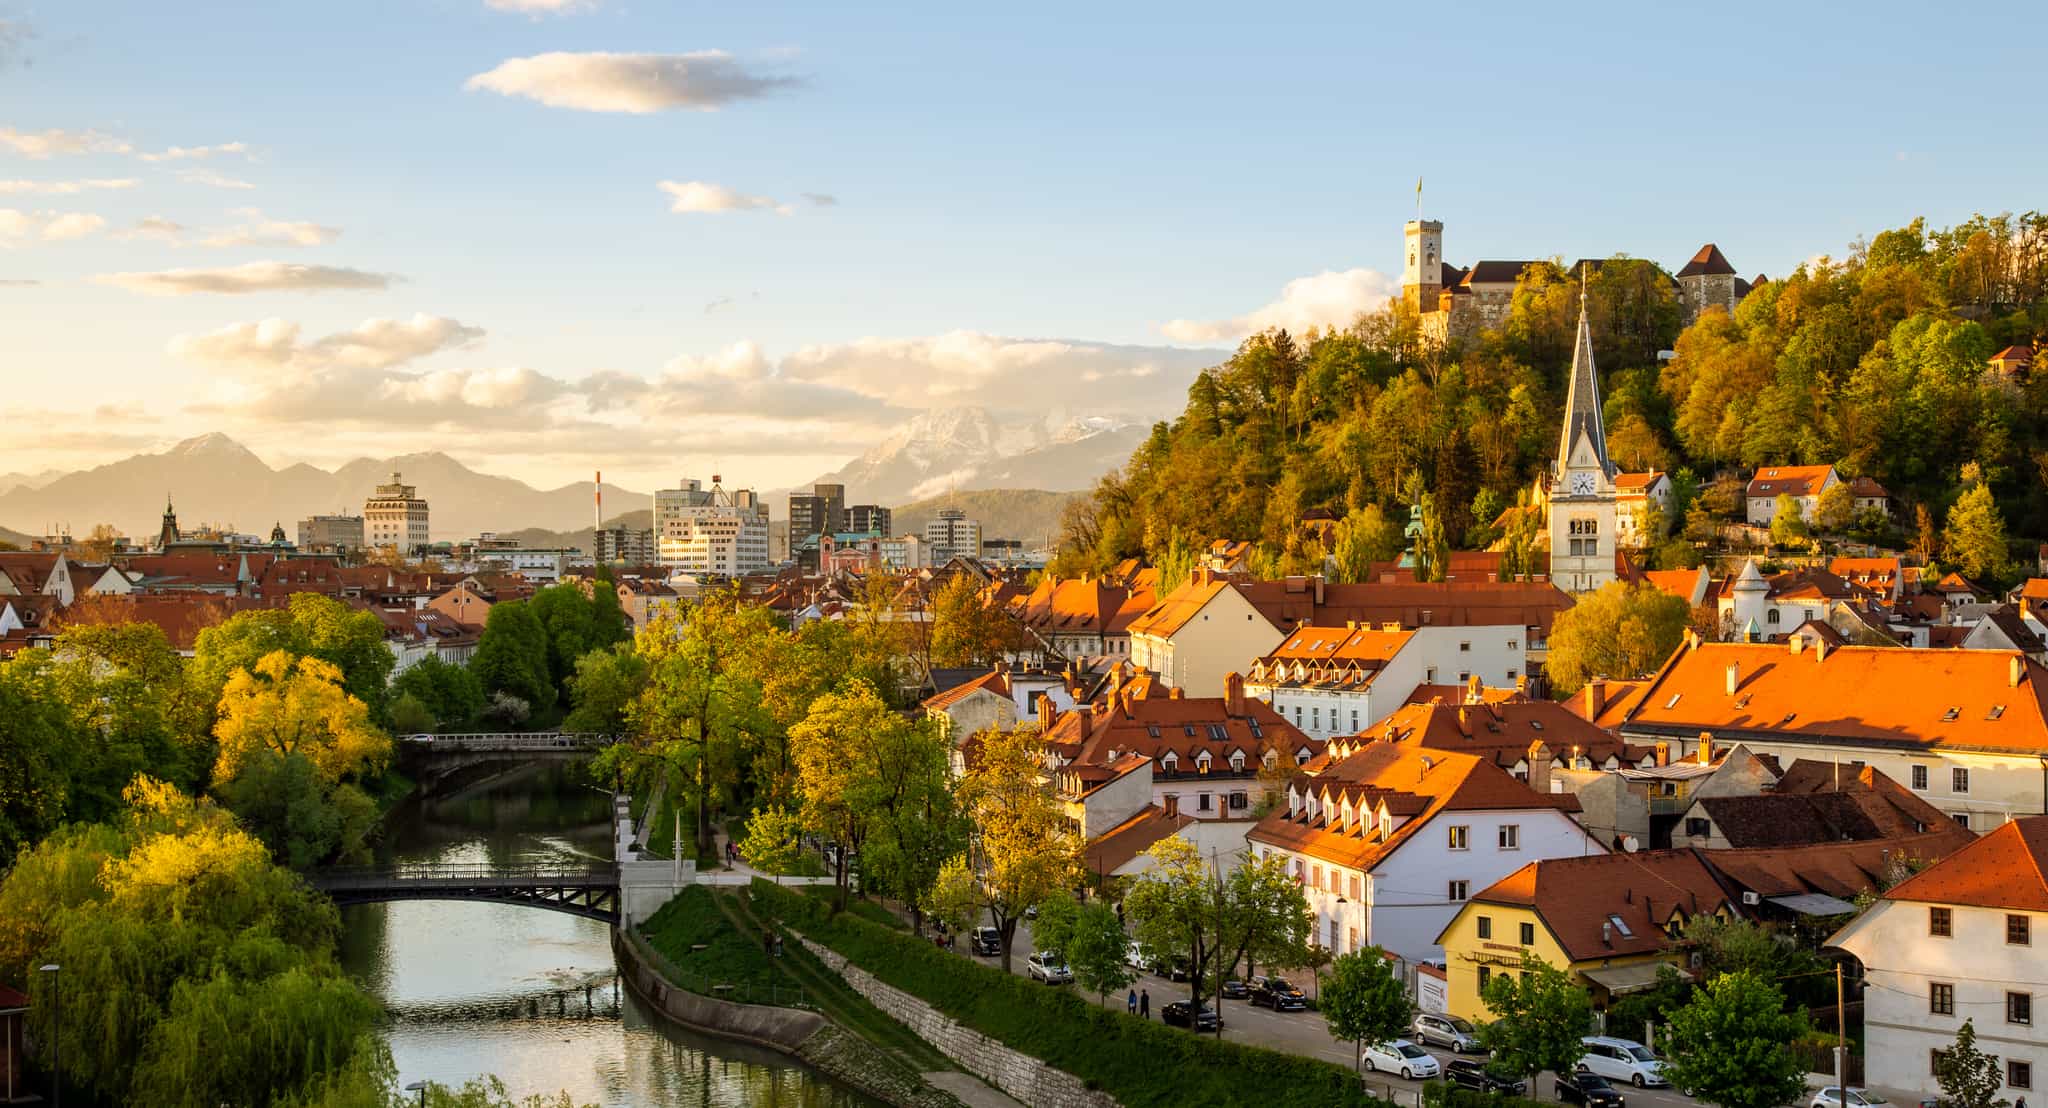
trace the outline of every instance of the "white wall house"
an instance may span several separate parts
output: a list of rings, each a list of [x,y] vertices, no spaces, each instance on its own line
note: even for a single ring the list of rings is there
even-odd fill
[[[1606,849],[1576,822],[1576,800],[1564,794],[1538,794],[1484,758],[1395,743],[1375,743],[1290,785],[1287,810],[1270,813],[1247,836],[1249,851],[1260,857],[1279,856],[1302,883],[1314,916],[1314,942],[1338,955],[1376,944],[1413,963],[1442,955],[1436,939],[1469,896],[1534,860],[1604,853]]]
[[[1322,740],[1360,732],[1399,710],[1420,685],[1455,685],[1463,689],[1476,676],[1484,687],[1511,687],[1526,673],[1525,628],[1517,626],[1422,627],[1404,631],[1396,624],[1379,627],[1304,627],[1294,630],[1272,651],[1254,663],[1246,680],[1247,693],[1269,702],[1280,715],[1311,736]]]
[[[1746,488],[1746,517],[1750,524],[1769,527],[1776,513],[1777,497],[1788,494],[1800,504],[1802,517],[1811,524],[1817,514],[1820,495],[1829,487],[1841,481],[1832,465],[1812,466],[1778,466],[1759,469]]]
[[[1932,1069],[1936,1054],[1952,1045],[1963,1020],[1971,1020],[1978,1050],[1999,1057],[2005,1083],[1998,1096],[2010,1101],[2038,1097],[2039,1082],[2048,1081],[2048,1012],[2037,1008],[2048,1003],[2048,851],[2048,817],[2033,817],[2008,823],[1896,887],[1829,940],[1862,960],[1864,968],[1865,1084],[1933,1096],[1939,1091]]]

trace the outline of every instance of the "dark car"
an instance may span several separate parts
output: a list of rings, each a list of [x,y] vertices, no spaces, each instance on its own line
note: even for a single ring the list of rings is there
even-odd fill
[[[1147,968],[1154,974],[1175,982],[1185,982],[1191,980],[1187,959],[1180,957],[1171,958],[1155,958]]]
[[[1177,1001],[1167,1004],[1162,1010],[1162,1021],[1170,1026],[1188,1027],[1198,1031],[1216,1031],[1220,1025],[1220,1019],[1215,1011],[1205,1004],[1197,1008],[1188,1001]]]
[[[1604,1078],[1586,1071],[1580,1071],[1570,1075],[1558,1075],[1555,1086],[1555,1096],[1560,1102],[1581,1105],[1587,1108],[1625,1108],[1625,1098]]]
[[[969,945],[972,953],[987,957],[995,957],[1001,955],[1001,939],[999,930],[994,927],[985,926],[974,928],[970,935]]]
[[[1246,999],[1248,995],[1248,988],[1244,981],[1233,978],[1226,978],[1220,983],[1219,993],[1222,999]]]
[[[1306,1009],[1307,1003],[1306,993],[1283,978],[1270,976],[1254,979],[1249,998],[1250,1003],[1257,1006],[1266,1006],[1278,1011]]]
[[[1456,1059],[1447,1063],[1445,1076],[1456,1085],[1486,1093],[1520,1097],[1525,1094],[1527,1087],[1526,1082],[1497,1076],[1487,1070],[1484,1062],[1467,1059]]]

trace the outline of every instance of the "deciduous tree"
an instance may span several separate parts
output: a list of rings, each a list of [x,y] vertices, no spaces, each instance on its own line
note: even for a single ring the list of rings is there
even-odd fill
[[[1503,1072],[1530,1075],[1545,1071],[1569,1073],[1584,1052],[1581,1040],[1592,1024],[1590,1001],[1585,991],[1558,969],[1525,950],[1519,971],[1496,971],[1480,992],[1494,1019],[1479,1026],[1479,1038]]]
[[[1364,1042],[1382,1043],[1400,1036],[1409,1028],[1415,1009],[1384,951],[1375,945],[1337,957],[1319,988],[1318,1005],[1334,1038],[1355,1042],[1355,1070],[1359,1068]]]
[[[216,780],[229,780],[259,751],[304,756],[329,781],[380,769],[390,753],[390,739],[370,721],[367,707],[344,689],[340,668],[317,657],[299,657],[279,649],[259,660],[253,670],[240,671],[230,677],[222,696],[215,733],[220,749],[214,772]]]
[[[976,761],[958,787],[973,830],[966,856],[956,864],[949,863],[938,882],[942,912],[956,912],[962,895],[971,895],[989,914],[1001,937],[1004,969],[1008,970],[1016,923],[1026,909],[1047,899],[1056,890],[1072,886],[1078,874],[1079,846],[1053,794],[1039,779],[1039,736],[1030,728],[986,732],[979,735]],[[961,875],[972,875],[972,882],[963,890]]]
[[[1996,1096],[2006,1082],[2000,1058],[1977,1050],[1973,1019],[1965,1018],[1950,1049],[1937,1052],[1934,1063],[1934,1075],[1943,1095],[1943,1103],[1951,1108],[2006,1108],[2008,1100]]]
[[[1972,464],[1964,469],[1964,491],[1949,511],[1943,535],[1942,557],[1956,565],[1964,575],[1973,578],[1996,578],[2005,574],[2009,563],[2005,524],[1988,484],[1983,481],[1976,466]]]
[[[1660,666],[1680,643],[1691,616],[1686,602],[1648,584],[1614,581],[1592,594],[1580,596],[1574,605],[1557,616],[1551,630],[1546,671],[1558,691],[1568,694],[1577,690],[1597,675],[1622,679],[1637,677]]]
[[[513,600],[492,604],[470,666],[487,694],[506,693],[517,697],[536,710],[545,710],[556,702],[556,686],[552,676],[547,630],[526,602]]]
[[[1804,1016],[1786,1013],[1783,994],[1770,982],[1747,971],[1720,975],[1694,992],[1689,1002],[1672,1012],[1662,1037],[1666,1078],[1701,1101],[1723,1108],[1771,1108],[1791,1102],[1803,1094],[1806,1066],[1790,1047],[1807,1029]]]
[[[1136,980],[1137,974],[1128,964],[1128,939],[1122,922],[1108,902],[1097,899],[1082,904],[1063,890],[1040,905],[1032,928],[1035,949],[1059,953],[1083,990],[1097,993],[1099,1003],[1111,992],[1121,990]]]

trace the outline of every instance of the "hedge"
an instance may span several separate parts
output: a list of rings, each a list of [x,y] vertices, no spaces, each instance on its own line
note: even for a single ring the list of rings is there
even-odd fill
[[[1366,1094],[1358,1077],[1347,1068],[1319,1060],[1200,1036],[1093,1004],[1067,989],[1051,988],[938,949],[929,941],[844,914],[832,915],[828,905],[756,878],[749,894],[785,923],[894,986],[919,997],[965,1025],[1076,1076],[1131,1108],[1182,1108],[1194,1104],[1257,1104],[1283,1098],[1291,1106],[1314,1108],[1390,1108],[1386,1103]]]
[[[1425,1108],[1558,1108],[1557,1104],[1496,1093],[1487,1093],[1443,1081],[1432,1081],[1424,1084],[1422,1101]],[[1534,1081],[1530,1080],[1530,1089],[1534,1091]]]

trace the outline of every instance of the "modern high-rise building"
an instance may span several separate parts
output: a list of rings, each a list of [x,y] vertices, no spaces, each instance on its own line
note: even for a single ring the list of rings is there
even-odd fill
[[[892,533],[893,512],[888,508],[870,504],[849,506],[846,510],[843,530],[847,532],[888,536]]]
[[[689,574],[735,576],[766,570],[770,566],[768,510],[752,489],[723,490],[716,474],[708,491],[692,478],[681,481],[678,488],[654,493],[654,537],[656,558],[660,565]]]
[[[845,529],[845,487],[840,484],[815,484],[811,495],[792,494],[789,504],[790,519],[789,540],[793,547],[805,539],[823,533],[834,533]]]
[[[299,552],[345,554],[360,552],[365,546],[365,519],[361,516],[335,514],[331,515],[318,515],[299,520],[296,526],[297,546]]]
[[[390,483],[378,486],[366,502],[363,516],[364,542],[370,548],[396,551],[409,555],[429,545],[429,503],[416,495],[416,486],[402,484],[402,474],[394,472]]]
[[[936,518],[925,523],[924,535],[932,565],[939,566],[958,556],[979,558],[981,552],[981,526],[979,522],[966,518],[965,512],[959,509],[941,509]]]
[[[656,545],[653,530],[616,527],[595,529],[593,539],[593,558],[597,564],[647,565],[654,563],[656,556]]]

